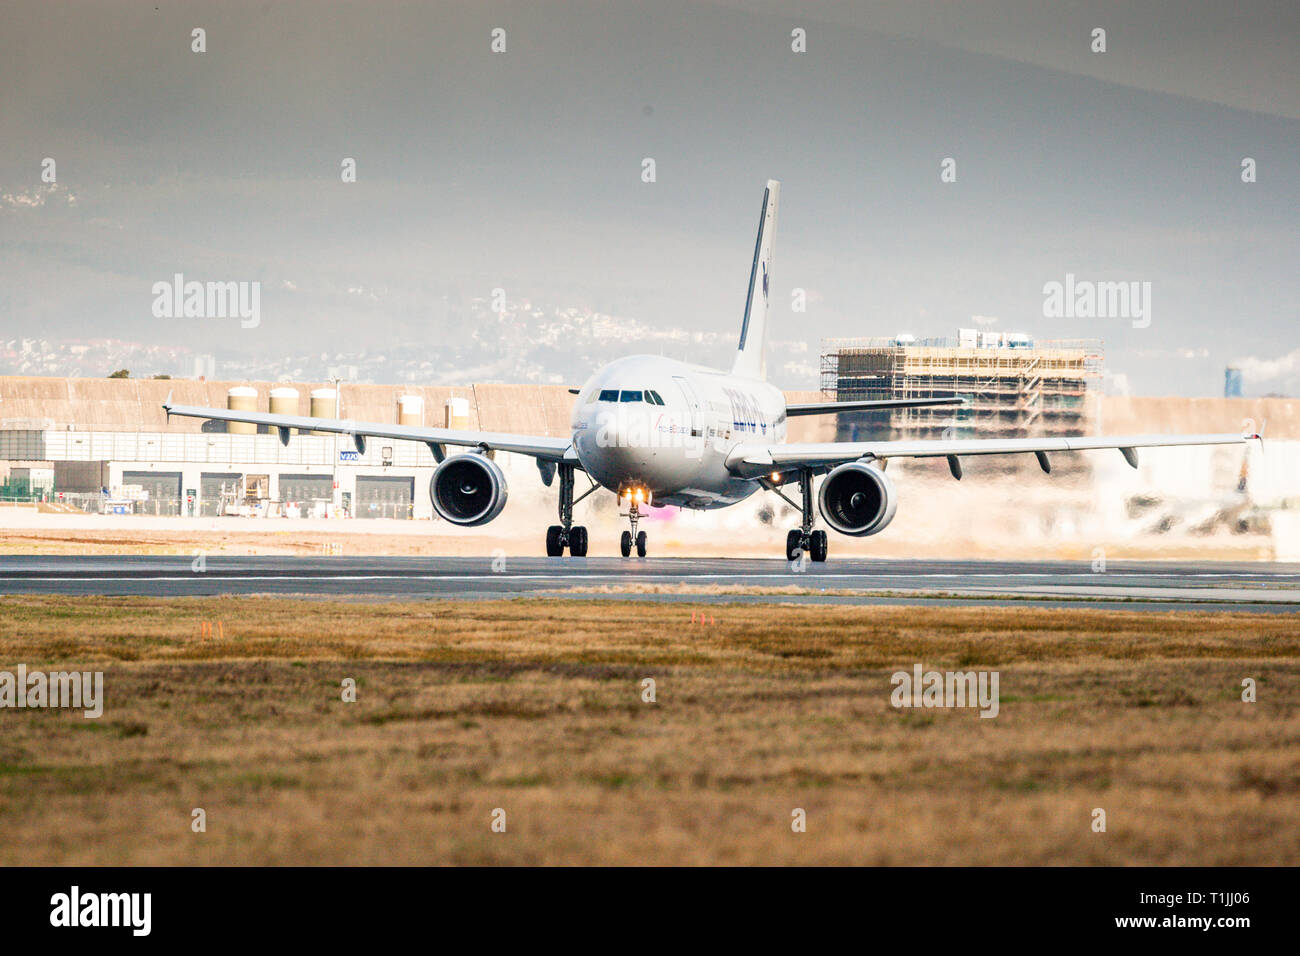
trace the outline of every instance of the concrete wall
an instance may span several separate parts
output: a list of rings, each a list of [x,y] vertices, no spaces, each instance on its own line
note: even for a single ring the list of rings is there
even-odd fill
[[[259,391],[258,410],[268,410],[270,389],[278,385],[289,385],[299,390],[299,414],[308,416],[311,389],[330,386],[329,382],[286,383],[235,381],[76,379],[0,376],[0,428],[48,428],[93,431],[152,431],[199,432],[203,420],[176,418],[169,423],[161,406],[170,392],[175,403],[225,408],[228,389],[237,385],[250,385]],[[418,387],[344,384],[341,389],[343,415],[354,419],[393,423],[397,421],[397,397],[401,394],[418,394],[424,398],[426,423],[442,425],[443,403],[452,396],[470,399],[471,428],[477,427],[477,412],[472,387]]]
[[[124,380],[0,376],[0,430],[21,428],[93,431],[200,432],[203,420],[177,417],[168,422],[161,406],[170,392],[174,403],[225,408],[228,389],[237,385],[249,385],[258,390],[258,410],[267,411],[271,388],[286,384],[299,390],[299,415],[308,416],[311,389],[330,386],[327,382],[276,383],[260,381]],[[342,384],[342,417],[372,422],[397,423],[397,397],[408,394],[424,397],[424,425],[442,427],[445,402],[453,396],[469,400],[469,429],[558,436],[567,435],[574,398],[563,386],[531,385],[480,385],[445,387],[419,387],[388,385]],[[791,421],[792,441],[830,440],[833,436],[833,420],[824,418],[804,418]],[[820,392],[788,392],[789,402],[824,401]]]
[[[1258,430],[1266,421],[1265,439],[1300,440],[1300,399],[1284,398],[1233,398],[1129,397],[1106,396],[1100,400],[1096,416],[1097,428],[1101,434],[1135,434],[1173,432],[1240,432],[1249,418]]]

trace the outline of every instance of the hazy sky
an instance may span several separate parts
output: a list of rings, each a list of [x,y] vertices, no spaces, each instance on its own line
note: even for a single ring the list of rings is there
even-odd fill
[[[1292,3],[764,2],[544,3],[9,3],[0,14],[0,337],[110,337],[266,352],[320,341],[322,348],[434,351],[454,332],[439,301],[506,293],[610,311],[656,325],[713,331],[738,329],[764,180],[783,180],[773,279],[774,337],[913,334],[948,336],[980,315],[988,328],[1019,329],[1043,338],[1103,338],[1109,367],[1139,393],[1219,394],[1226,363],[1245,365],[1247,394],[1300,391],[1300,5]],[[227,319],[155,319],[151,285],[178,272],[192,279],[262,282],[262,323],[254,330]],[[1044,318],[1043,286],[1070,273],[1082,280],[1151,282],[1150,326],[1121,318]],[[808,313],[791,314],[791,288],[808,290]],[[41,183],[43,158],[57,161],[57,189]],[[356,158],[358,182],[341,182],[342,158]],[[1090,52],[1092,28],[1106,29],[1106,53]],[[491,30],[506,30],[506,53],[490,52]],[[192,28],[206,29],[206,53],[191,52]],[[791,51],[793,28],[806,29],[807,53]],[[1242,158],[1256,160],[1257,182],[1242,183]],[[641,182],[643,158],[656,160],[657,182]],[[955,159],[956,182],[940,182],[944,158]]]

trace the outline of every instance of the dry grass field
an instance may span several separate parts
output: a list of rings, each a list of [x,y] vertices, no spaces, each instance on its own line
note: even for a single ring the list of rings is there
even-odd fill
[[[104,669],[107,705],[99,721],[65,711],[0,709],[0,864],[579,864],[1300,864],[1300,617],[1209,613],[1150,614],[1090,609],[735,606],[568,600],[384,604],[255,599],[145,599],[0,597],[0,669]],[[1002,710],[993,720],[968,709],[899,710],[890,706],[890,673],[921,663],[928,669],[998,670]],[[350,676],[359,685],[355,704],[341,701],[340,682]],[[1258,680],[1258,703],[1241,702],[1243,677]],[[791,832],[792,809],[807,810],[807,833]],[[190,831],[195,807],[207,811],[207,832]],[[1107,832],[1090,829],[1094,807],[1107,811]],[[641,680],[655,679],[657,702],[642,702]],[[506,833],[490,830],[495,808],[506,811]],[[203,620],[222,622],[218,637],[201,636]],[[712,623],[689,623],[702,610]]]

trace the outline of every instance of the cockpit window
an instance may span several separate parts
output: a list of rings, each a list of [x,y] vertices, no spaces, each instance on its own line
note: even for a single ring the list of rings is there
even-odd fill
[[[662,406],[666,404],[660,394],[653,390],[626,390],[602,389],[595,401],[606,402],[639,403],[643,401],[648,404]]]

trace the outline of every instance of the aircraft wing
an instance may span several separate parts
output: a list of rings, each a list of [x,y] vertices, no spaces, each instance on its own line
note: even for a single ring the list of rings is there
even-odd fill
[[[465,446],[515,453],[549,461],[577,461],[570,437],[553,437],[409,426],[355,421],[343,419],[296,416],[171,404],[170,396],[163,406],[169,417],[173,415],[263,425],[276,429],[282,442],[287,444],[291,429],[326,432],[351,435],[358,450],[363,450],[366,437],[415,441],[428,444],[439,462],[444,458],[446,445]]]
[[[1240,444],[1260,436],[1235,434],[1046,437],[1039,438],[924,440],[774,444],[755,442],[741,443],[727,457],[727,467],[739,477],[755,477],[769,473],[807,467],[821,470],[845,462],[863,459],[946,457],[955,476],[960,478],[959,458],[970,455],[1037,454],[1044,471],[1049,469],[1046,457],[1048,453],[1100,449],[1119,449],[1132,467],[1137,467],[1137,448],[1194,445]]]
[[[798,404],[787,405],[787,417],[900,408],[941,406],[965,404],[965,399],[958,397],[944,398],[902,399],[887,399]]]

